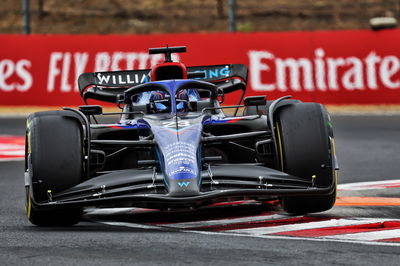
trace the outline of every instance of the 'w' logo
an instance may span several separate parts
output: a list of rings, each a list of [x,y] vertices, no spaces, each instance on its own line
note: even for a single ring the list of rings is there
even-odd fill
[[[187,186],[191,183],[189,182],[178,182],[178,185],[181,187],[189,187]]]

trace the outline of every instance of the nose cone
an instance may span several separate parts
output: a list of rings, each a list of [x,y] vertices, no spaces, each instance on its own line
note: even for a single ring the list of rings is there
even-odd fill
[[[180,197],[191,196],[195,196],[200,194],[199,187],[197,183],[197,179],[193,179],[189,180],[185,179],[186,180],[170,180],[169,195],[172,196]]]
[[[177,140],[167,145],[164,149],[163,155],[164,158],[165,174],[169,184],[169,194],[172,196],[184,196],[199,195],[199,190],[198,184],[199,176],[199,170],[197,157],[198,145],[181,140]]]
[[[202,124],[195,121],[185,121],[185,123],[180,123],[181,127],[177,122],[175,127],[169,127],[169,122],[164,122],[166,126],[153,127],[153,132],[157,142],[159,151],[159,157],[162,164],[162,168],[165,180],[170,196],[191,196],[199,194],[199,182],[200,178],[199,163],[199,146],[202,127]]]
[[[167,148],[167,152],[165,156],[166,176],[168,178],[169,186],[169,194],[172,196],[190,196],[199,194],[199,188],[198,184],[199,176],[199,169],[197,161],[197,147],[193,145],[188,145],[188,143],[178,141],[172,144]]]

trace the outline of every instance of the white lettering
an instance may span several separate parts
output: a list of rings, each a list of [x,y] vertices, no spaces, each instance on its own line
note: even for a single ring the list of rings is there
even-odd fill
[[[119,51],[111,54],[106,52],[101,52],[96,54],[95,65],[95,72],[112,71],[128,70],[141,69],[146,69],[160,63],[164,62],[164,55],[160,54],[150,55],[145,52],[138,52],[140,53],[132,52],[120,52]],[[179,55],[173,54],[171,59],[175,62],[179,62]]]
[[[24,82],[23,84],[17,84],[16,86],[17,90],[21,92],[25,92],[29,90],[31,88],[33,81],[31,73],[27,70],[27,68],[31,68],[31,62],[28,60],[21,60],[17,62],[16,66],[16,70],[17,74]]]
[[[127,75],[127,83],[130,84],[134,82],[135,81],[131,80],[131,76],[129,75]],[[135,76],[137,76],[136,74]]]
[[[155,54],[150,57],[150,67],[152,67],[163,62],[164,62],[164,55],[160,54]],[[176,62],[179,62],[179,56],[176,55],[178,54],[172,54],[171,57],[172,60]]]
[[[396,74],[399,70],[400,68],[400,64],[399,59],[395,56],[388,56],[383,59],[379,69],[382,82],[384,85],[391,89],[399,89],[400,87],[400,82],[399,78],[398,80],[394,82],[391,80],[392,76]]]
[[[339,57],[340,58],[327,58],[328,70],[328,85],[331,90],[338,90],[338,80],[337,71],[338,67],[345,65],[345,61],[344,59]]]
[[[58,61],[59,61],[63,58],[63,54],[60,52],[53,52],[50,57],[49,71],[48,75],[47,90],[49,92],[53,92],[55,87],[55,78],[60,74],[60,70],[57,66]]]
[[[107,71],[109,70],[110,62],[110,58],[109,53],[105,52],[101,52],[96,54],[95,65],[95,72],[100,72]]]
[[[111,70],[113,71],[117,71],[122,70],[119,66],[121,61],[126,58],[124,53],[122,52],[114,52],[112,58]]]
[[[0,61],[0,88],[5,91],[12,91],[14,88],[13,84],[8,84],[7,85],[6,80],[13,75],[15,67],[14,62],[8,59],[3,59],[5,60]]]
[[[249,51],[248,56],[249,54],[250,64],[250,79],[252,86],[255,91],[272,91],[276,89],[275,84],[263,84],[261,80],[261,72],[264,71],[269,71],[270,67],[266,64],[262,62],[263,58],[265,60],[267,59],[272,60],[274,57],[274,55],[266,51]]]
[[[302,69],[303,75],[303,85],[305,89],[309,91],[313,91],[314,87],[312,77],[312,66],[310,60],[303,58],[296,60],[292,58],[288,58],[284,60],[280,59],[276,59],[276,70],[278,90],[285,91],[287,90],[286,81],[286,68],[289,68],[290,78],[290,84],[291,88],[295,91],[300,91],[300,68]]]
[[[9,92],[16,90],[20,92],[24,92],[28,91],[31,87],[33,82],[32,76],[28,69],[31,68],[31,61],[24,59],[19,60],[15,63],[9,59],[4,59],[0,61],[0,91]],[[10,79],[12,80],[16,78],[19,78],[23,82],[6,82]]]
[[[132,70],[134,69],[134,65],[135,61],[139,58],[138,57],[137,53],[128,53],[126,54],[127,66],[127,70]]]
[[[97,80],[98,78],[99,82],[100,85],[104,83],[105,84],[107,84],[109,82],[110,76],[111,75],[103,75],[100,73],[97,74]]]
[[[68,52],[64,54],[62,69],[61,82],[61,91],[64,92],[69,92],[71,91],[71,87],[69,83],[68,82],[70,70],[71,57],[71,53]]]
[[[127,82],[122,80],[122,76],[120,75],[118,75],[118,84],[127,84],[125,83]]]
[[[145,53],[139,53],[138,57],[139,59],[139,64],[138,69],[146,69],[147,67],[147,63],[149,59],[149,54]]]
[[[88,53],[76,53],[74,54],[75,70],[75,86],[74,90],[77,91],[79,91],[78,86],[78,76],[84,72],[88,61],[89,55]]]
[[[342,78],[342,82],[344,87],[347,89],[352,90],[356,89],[360,90],[364,90],[363,75],[363,69],[362,61],[359,59],[355,57],[350,57],[346,58],[346,63],[350,65],[352,65],[350,69],[345,72]]]
[[[250,71],[250,79],[252,86],[255,91],[273,91],[276,89],[280,91],[286,91],[290,90],[295,91],[313,91],[316,89],[320,91],[338,91],[341,87],[347,90],[363,90],[367,89],[376,90],[379,88],[379,81],[385,88],[396,89],[400,89],[400,58],[394,55],[389,55],[384,57],[377,55],[376,51],[371,51],[365,58],[361,58],[353,56],[345,57],[325,57],[325,52],[321,47],[314,50],[314,59],[304,58],[280,58],[267,51],[260,51],[252,50],[248,52]],[[275,69],[275,81],[269,79],[269,83],[263,83],[262,78],[273,74]]]
[[[326,78],[325,73],[325,63],[323,59],[323,58],[325,55],[325,53],[323,49],[321,48],[319,48],[315,50],[315,57],[316,55],[315,64],[315,74],[316,78],[317,88],[322,91],[326,91],[326,87],[325,78]]]
[[[171,56],[171,60],[175,62],[179,62],[181,61],[180,58],[179,54],[172,54]],[[160,63],[164,62],[164,56],[160,55],[157,56],[156,54],[155,57],[156,55],[158,59],[159,57],[158,61],[154,62],[156,63]],[[153,66],[155,65],[150,65]]]
[[[374,51],[370,53],[369,54],[365,59],[365,61],[367,69],[366,74],[367,72],[367,84],[370,89],[376,89],[378,88],[377,84],[376,73],[376,64],[380,62],[381,59]]]

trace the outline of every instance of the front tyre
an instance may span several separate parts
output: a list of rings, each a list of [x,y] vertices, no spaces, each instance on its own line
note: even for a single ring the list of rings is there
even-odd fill
[[[52,210],[39,210],[32,200],[33,198],[37,202],[47,202],[49,199],[49,192],[53,194],[70,188],[82,182],[83,168],[82,164],[83,158],[83,150],[82,127],[78,119],[70,116],[68,111],[47,112],[35,113],[29,117],[27,123],[26,146],[26,170],[29,174],[30,182],[30,186],[26,186],[26,209],[28,218],[32,224],[40,226],[69,226],[77,223],[81,220],[82,208],[72,208]]]
[[[333,185],[334,189],[330,194],[317,196],[300,196],[282,197],[280,201],[282,208],[289,213],[299,214],[326,211],[333,207],[336,198],[337,171],[335,168],[335,150],[332,125],[328,112],[321,104],[315,103],[301,103],[283,107],[278,111],[276,127],[279,155],[281,170],[292,175],[300,177],[310,181],[314,175],[316,186],[323,187],[328,187]]]

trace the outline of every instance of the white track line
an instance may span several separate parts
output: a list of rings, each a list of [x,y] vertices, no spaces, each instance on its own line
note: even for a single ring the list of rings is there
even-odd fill
[[[25,152],[24,148],[23,150],[1,150],[0,148],[0,155],[3,156],[25,156]]]
[[[384,242],[365,241],[361,241],[341,239],[333,239],[319,238],[297,237],[288,236],[274,235],[258,235],[256,236],[244,234],[238,234],[226,232],[199,231],[189,230],[184,230],[180,232],[194,233],[206,235],[212,235],[216,236],[221,235],[229,236],[244,237],[254,237],[275,240],[291,240],[289,241],[296,240],[304,241],[306,240],[310,241],[323,242],[337,242],[341,243],[360,244],[366,245],[383,246],[396,246],[400,247],[400,243]]]
[[[211,226],[226,225],[238,223],[253,222],[266,221],[284,219],[290,218],[294,218],[294,216],[283,215],[277,214],[273,214],[275,215],[266,215],[254,216],[238,218],[230,219],[230,218],[215,220],[211,220],[195,222],[174,223],[168,224],[160,224],[160,226],[175,228],[180,228],[184,229],[189,228],[194,228],[198,227]]]
[[[206,235],[220,236],[224,235],[226,236],[243,237],[254,237],[275,240],[306,241],[304,240],[319,242],[336,242],[343,243],[358,244],[380,246],[393,246],[400,247],[400,243],[385,242],[365,241],[355,240],[324,238],[312,238],[296,237],[273,235],[264,235],[252,236],[245,234],[238,234],[226,232],[199,231],[189,230],[183,230],[179,232],[192,233]],[[133,228],[142,229],[163,230],[163,227],[153,226],[140,224],[121,222],[113,222],[93,221],[95,222],[112,226],[117,226]]]
[[[380,222],[388,220],[386,219],[370,219],[366,220],[354,219],[333,219],[333,220],[314,222],[303,223],[299,223],[287,225],[268,227],[263,227],[242,229],[228,230],[224,232],[245,234],[254,235],[252,236],[264,235],[283,232],[303,230],[309,229],[313,229],[344,226],[366,224]]]
[[[343,184],[339,184],[338,187],[339,190],[361,190],[380,189],[385,189],[384,185],[388,185],[398,183],[400,183],[400,179],[396,179],[398,180],[389,180],[379,181],[363,182],[359,182]]]
[[[342,240],[346,240],[367,241],[373,241],[386,239],[395,238],[400,238],[400,229],[385,229],[387,230],[378,231],[364,232],[348,234],[336,235],[327,236],[319,237],[320,238],[333,239]]]
[[[102,223],[100,224],[105,224],[113,226],[119,226],[132,228],[143,229],[150,229],[161,230],[161,231],[165,230],[165,228],[157,226],[148,225],[144,224],[131,223],[125,222],[115,222],[93,221],[95,222]]]
[[[0,162],[4,162],[15,161],[22,161],[26,158],[22,157],[17,158],[19,157],[15,158],[0,158]]]
[[[0,135],[0,162],[16,161],[23,160],[24,160],[25,152],[25,144],[11,143],[7,142],[10,141],[8,140],[19,139],[19,137],[7,135]],[[4,139],[6,142],[2,142]]]
[[[355,239],[350,236],[355,234],[347,234],[351,237],[348,238],[333,238],[333,236],[327,237],[294,237],[290,236],[270,235],[252,235],[240,233],[234,233],[226,231],[219,232],[205,231],[199,231],[184,229],[179,232],[207,235],[219,236],[226,235],[224,236],[245,237],[254,237],[275,240],[284,240],[297,241],[295,240],[306,241],[304,240],[319,242],[333,242],[344,243],[357,244],[379,246],[389,246],[400,247],[400,243],[396,242],[379,242],[368,240],[370,241],[365,240],[366,237],[360,237],[360,239]],[[143,224],[130,223],[124,222],[115,222],[93,221],[95,222],[112,226],[117,226],[133,228],[139,229],[143,229],[158,230],[164,231],[168,228],[163,227]],[[396,237],[397,232],[399,229],[395,229],[386,231],[391,231],[389,237],[386,234],[373,237],[370,235],[369,239],[373,238],[373,240],[381,240]],[[372,221],[362,217],[364,223],[368,223]],[[389,219],[373,219],[376,221],[391,220]]]

